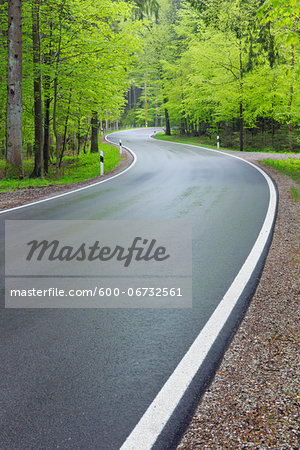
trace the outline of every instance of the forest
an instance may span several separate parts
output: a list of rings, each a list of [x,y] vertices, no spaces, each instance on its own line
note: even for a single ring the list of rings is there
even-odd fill
[[[260,0],[207,0],[190,0],[186,2],[175,0],[159,0],[158,20],[151,23],[143,35],[144,49],[132,77],[132,87],[128,101],[128,109],[124,119],[126,124],[164,124],[167,135],[172,127],[182,135],[205,136],[215,144],[219,134],[224,147],[244,149],[248,148],[284,151],[299,151],[299,72],[299,31],[300,3],[295,0],[271,0],[264,2]]]
[[[145,126],[163,126],[166,135],[175,134],[203,137],[204,142],[216,142],[216,135],[220,136],[222,146],[241,150],[288,151],[298,152],[300,148],[299,53],[299,28],[300,4],[298,0],[96,0],[0,0],[0,50],[1,54],[0,75],[0,161],[5,162],[5,176],[22,178],[24,174],[24,160],[30,160],[30,178],[46,177],[52,166],[58,180],[63,162],[69,156],[98,153],[100,135],[112,129]]]

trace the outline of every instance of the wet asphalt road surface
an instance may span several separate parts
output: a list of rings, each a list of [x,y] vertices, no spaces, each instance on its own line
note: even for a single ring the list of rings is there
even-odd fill
[[[4,296],[4,220],[11,220],[167,220],[187,220],[193,223],[193,309],[0,309],[1,350],[0,387],[0,449],[118,449],[186,352],[224,295],[251,250],[264,220],[269,200],[267,183],[261,174],[244,162],[213,152],[151,139],[151,129],[115,133],[109,138],[116,143],[122,138],[122,143],[133,150],[138,158],[134,167],[119,177],[89,189],[50,201],[0,215],[1,225],[1,279],[2,301]]]

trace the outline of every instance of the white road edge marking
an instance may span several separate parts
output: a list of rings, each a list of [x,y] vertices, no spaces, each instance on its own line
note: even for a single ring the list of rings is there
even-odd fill
[[[29,203],[23,205],[0,211],[0,215],[1,214],[13,211],[31,206],[35,205],[55,199],[62,197],[82,191],[114,179],[123,174],[132,168],[135,164],[137,160],[137,157],[135,153],[130,149],[124,146],[123,147],[131,153],[133,157],[133,162],[125,169],[121,172],[104,180],[102,180],[80,188],[74,189],[70,191],[50,197],[44,199]],[[114,144],[113,142],[108,139],[106,134],[105,139],[105,140],[110,143]]]
[[[270,200],[266,216],[263,225],[256,241],[246,260],[227,292],[202,330],[176,368],[157,395],[133,430],[119,450],[150,450],[161,433],[194,377],[203,363],[211,347],[216,340],[232,311],[250,278],[267,243],[273,224],[276,212],[277,198],[277,193],[271,178],[262,170],[253,164],[234,155],[226,154],[222,153],[222,155],[230,156],[243,161],[249,164],[259,171],[266,178],[270,193]],[[199,147],[203,149],[218,152],[216,150]],[[189,144],[182,144],[195,147],[200,148]]]

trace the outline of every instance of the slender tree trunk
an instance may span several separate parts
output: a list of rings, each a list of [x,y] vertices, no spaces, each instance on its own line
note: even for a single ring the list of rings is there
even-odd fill
[[[77,152],[78,156],[80,154],[81,142],[81,125],[80,112],[79,115],[78,120],[77,137]]]
[[[243,110],[243,104],[244,103],[240,102],[239,109],[239,137],[240,151],[243,151],[244,149],[244,127]]]
[[[128,92],[128,110],[130,111],[132,107],[132,88],[130,85],[130,88]]]
[[[57,130],[56,116],[57,102],[57,96],[58,82],[57,75],[54,80],[54,95],[53,116],[53,130],[55,138],[56,144],[56,179],[58,182],[59,176],[59,163],[60,147],[61,141],[60,136]]]
[[[41,79],[40,56],[40,43],[39,18],[40,0],[33,0],[32,7],[32,26],[33,48],[34,81],[34,111],[35,133],[35,142],[34,146],[35,160],[35,165],[31,177],[43,177],[44,173],[43,154],[43,127],[42,104],[42,83]]]
[[[57,102],[58,80],[58,69],[60,60],[61,42],[61,24],[60,27],[60,35],[57,54],[56,65],[55,75],[54,82],[54,87],[53,102],[54,100],[53,109],[53,130],[55,138],[56,144],[56,179],[58,182],[59,176],[59,161],[60,145],[61,141],[60,136],[57,129],[56,113],[57,107]]]
[[[185,122],[184,113],[185,115],[184,110],[181,115],[180,122],[180,133],[181,135],[185,135]]]
[[[87,132],[85,136],[84,145],[83,151],[85,155],[86,153],[86,147],[89,134],[90,128],[90,127],[89,125]]]
[[[242,44],[241,39],[239,44],[240,58],[240,93],[239,114],[239,137],[240,151],[244,151],[244,125],[243,104],[243,72],[242,51]]]
[[[294,90],[293,86],[293,82],[291,82],[290,87],[289,97],[288,108],[288,126],[289,142],[290,150],[292,150],[293,149],[292,134],[291,112],[291,110],[293,99]],[[294,47],[292,44],[291,49],[291,69],[293,72],[294,68]]]
[[[133,107],[135,111],[136,109],[137,99],[137,95],[136,88],[134,85],[133,90]],[[134,113],[134,124],[132,125],[136,126],[136,116]]]
[[[44,145],[43,149],[44,165],[44,169],[46,173],[48,173],[49,165],[50,147],[49,143],[50,137],[50,112],[51,98],[50,91],[51,79],[49,74],[44,75],[44,90],[45,94],[44,107],[45,114],[44,121]],[[52,42],[52,31],[53,25],[50,21],[50,41],[48,53],[45,56],[45,64],[50,67],[53,54],[51,42]]]
[[[165,106],[164,110],[165,118],[166,129],[165,134],[168,136],[172,135],[171,134],[170,123],[168,110]],[[165,105],[167,102],[167,98],[164,97],[163,101]]]
[[[49,161],[50,149],[49,145],[50,131],[50,107],[51,99],[48,93],[45,99],[45,109],[44,130],[44,146],[43,150],[44,164],[44,169],[46,173],[48,173],[49,167]]]
[[[22,0],[8,0],[8,59],[7,82],[7,128],[6,151],[7,162],[13,165],[15,173],[19,176],[23,176],[22,136]]]
[[[98,115],[97,111],[92,111],[91,126],[92,129],[91,134],[91,152],[98,152],[99,147],[98,146]]]
[[[145,81],[144,85],[144,89],[145,105],[145,126],[148,127],[148,108],[147,91],[147,85]]]
[[[61,167],[62,159],[65,151],[66,145],[67,132],[69,116],[70,114],[70,107],[72,95],[72,90],[71,88],[68,103],[68,108],[66,117],[65,121],[64,134],[62,151],[61,152],[59,162],[59,167]]]
[[[274,37],[271,31],[271,23],[269,22],[268,21],[267,26],[269,37],[269,47],[268,56],[269,64],[272,69],[275,63],[275,48]]]

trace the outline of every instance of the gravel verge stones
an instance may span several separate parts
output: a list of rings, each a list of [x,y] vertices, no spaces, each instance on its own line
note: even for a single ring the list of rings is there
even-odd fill
[[[295,203],[290,194],[290,187],[297,185],[293,180],[262,164],[258,163],[273,179],[277,185],[279,193],[278,213],[272,242],[261,278],[246,315],[226,352],[213,381],[203,397],[178,447],[179,450],[197,449],[299,449],[299,383],[299,222],[300,202]],[[255,162],[259,158],[266,155],[238,155]]]

